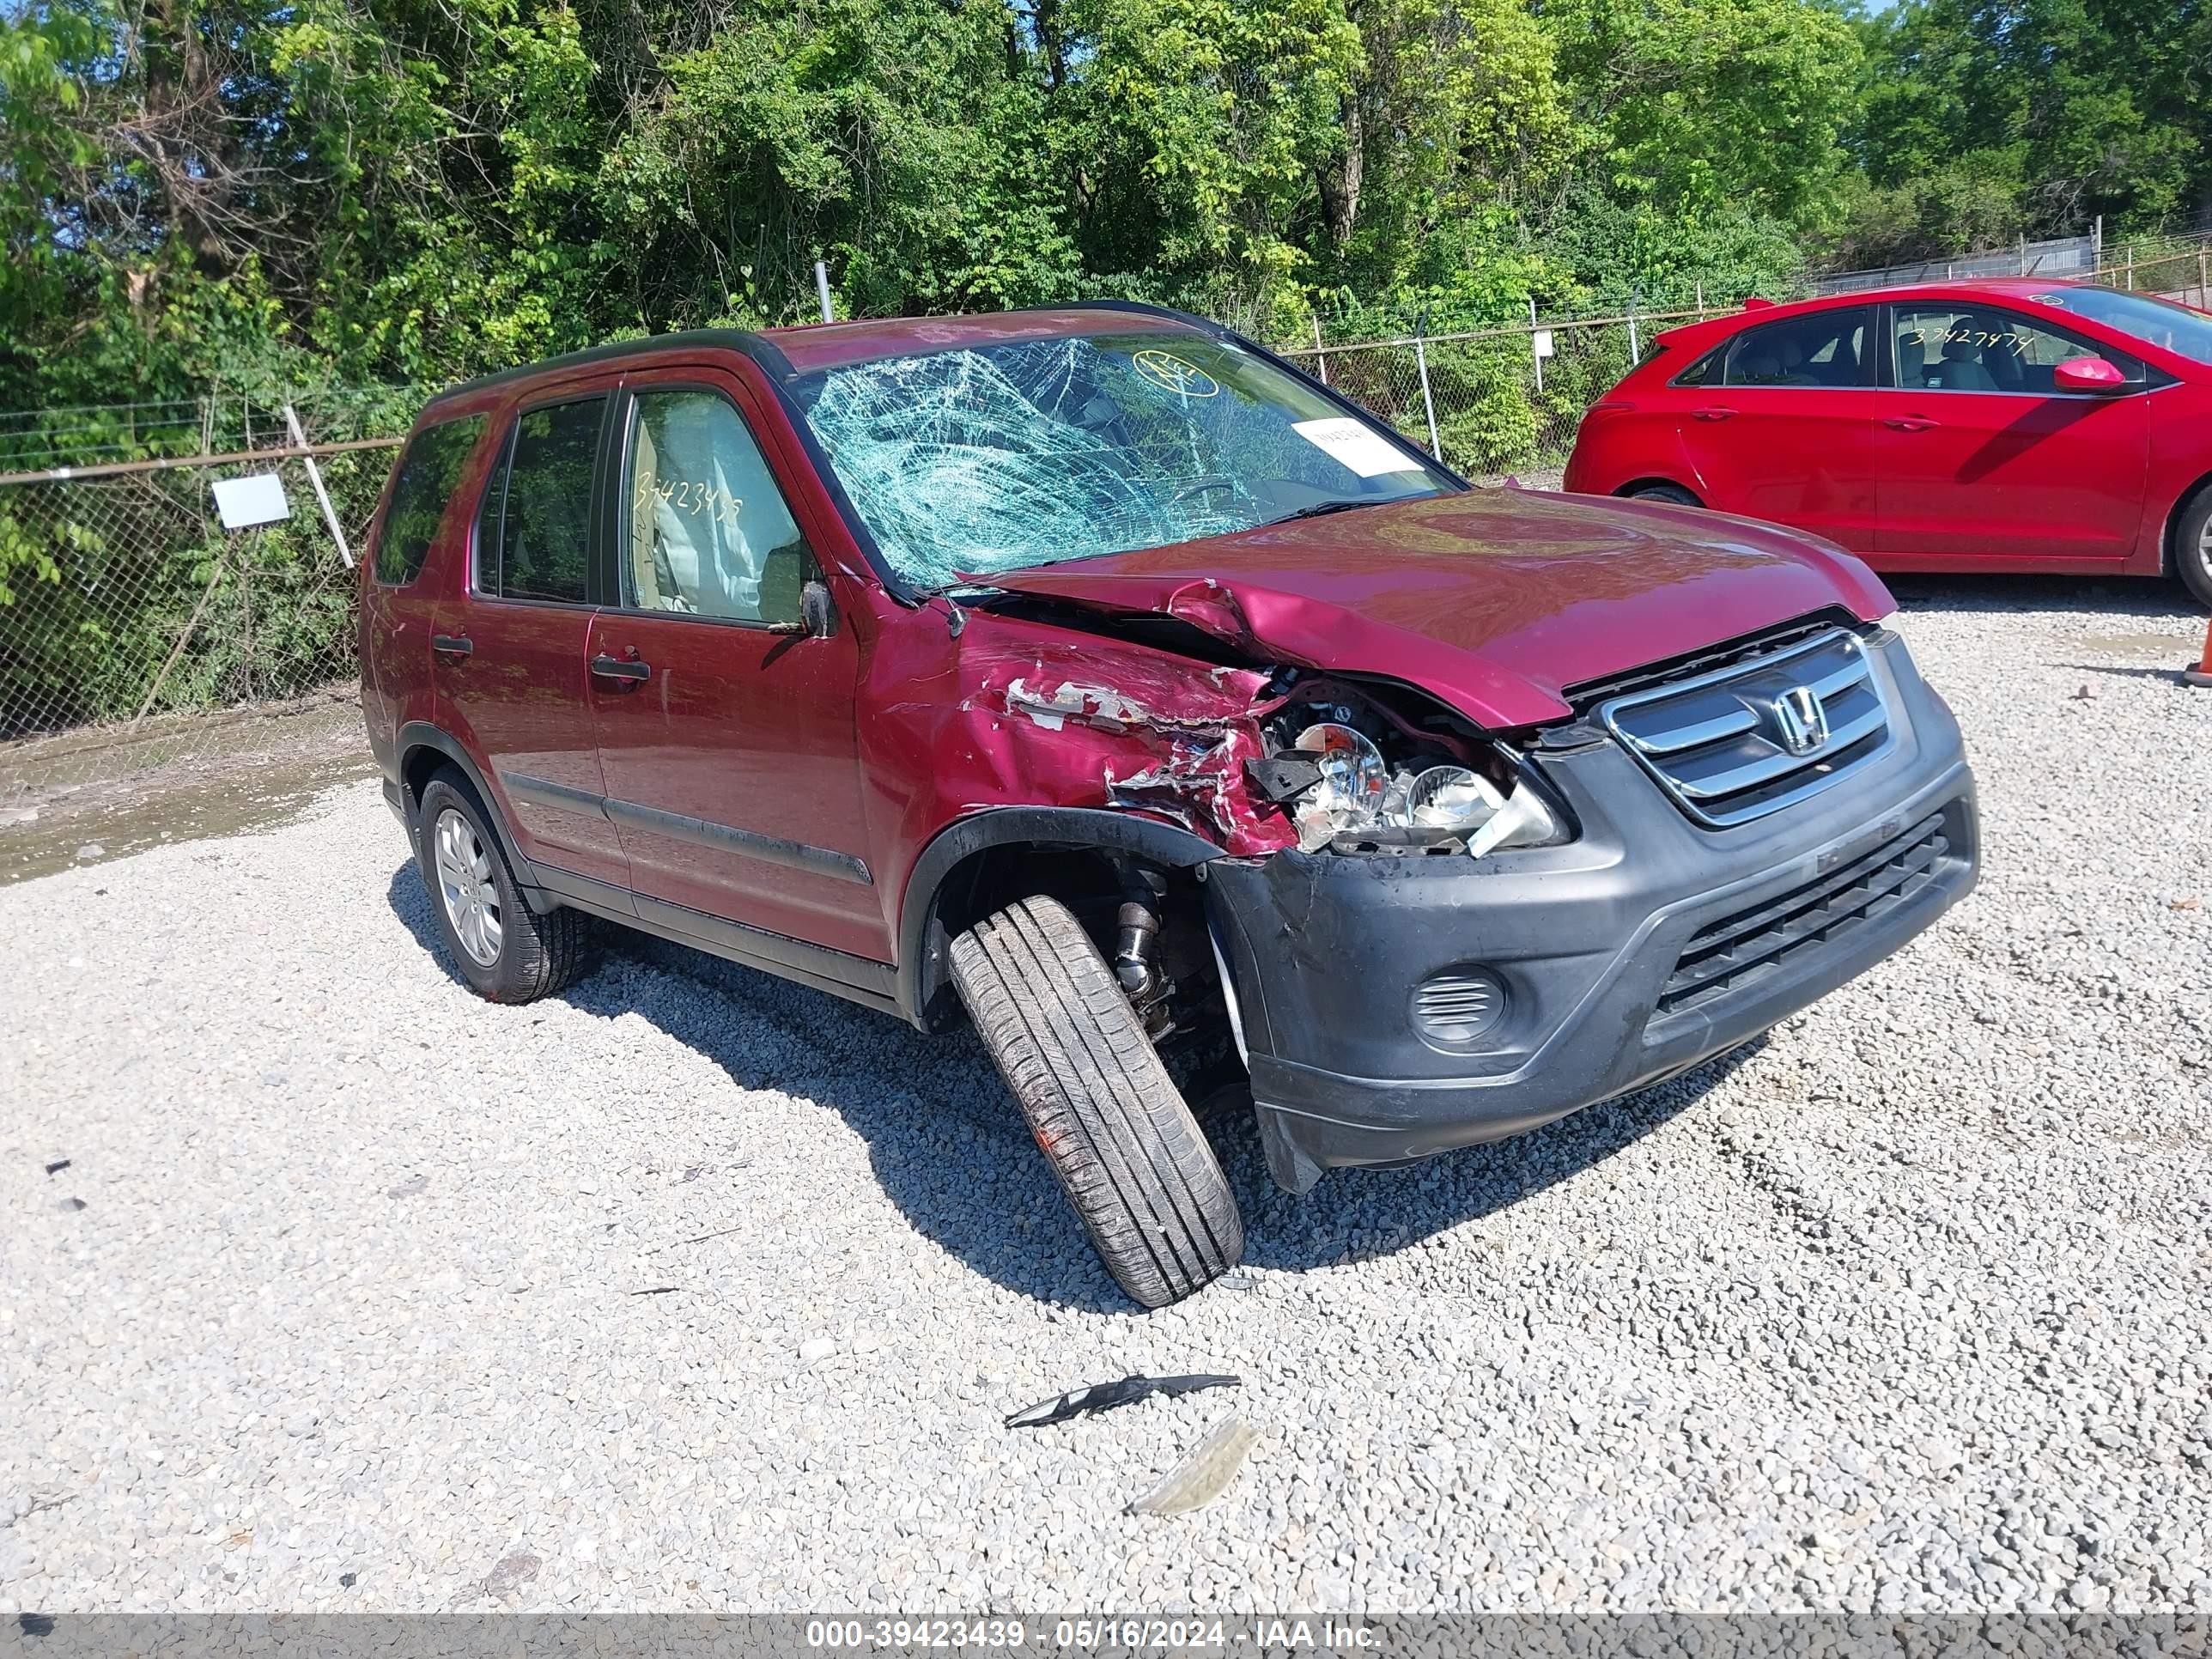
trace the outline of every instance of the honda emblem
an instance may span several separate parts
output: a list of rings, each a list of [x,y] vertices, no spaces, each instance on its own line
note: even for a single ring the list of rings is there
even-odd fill
[[[1826,711],[1820,696],[1811,687],[1796,685],[1772,701],[1771,705],[1783,747],[1791,755],[1808,756],[1825,746],[1831,734]]]

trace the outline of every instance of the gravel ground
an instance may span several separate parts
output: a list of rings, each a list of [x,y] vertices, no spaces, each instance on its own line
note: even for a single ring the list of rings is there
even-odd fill
[[[1510,1144],[1398,1174],[1334,1175],[1304,1201],[1272,1190],[1248,1127],[1224,1131],[1251,1240],[1248,1269],[1190,1304],[1143,1316],[1103,1276],[971,1040],[931,1041],[811,993],[659,945],[622,951],[568,997],[521,1010],[477,1003],[429,951],[427,903],[374,784],[343,787],[287,828],[156,849],[0,890],[9,973],[0,996],[0,1607],[46,1609],[912,1608],[1988,1608],[2212,1607],[2212,696],[2173,683],[2203,626],[2163,587],[1908,583],[1903,628],[1965,721],[1984,788],[1989,871],[1978,893],[1913,948],[1726,1062]],[[1245,1387],[1020,1434],[1001,1415],[1085,1380],[1186,1369],[1241,1371]],[[1212,1507],[1165,1521],[1121,1511],[1232,1407],[1264,1431],[1250,1463]]]

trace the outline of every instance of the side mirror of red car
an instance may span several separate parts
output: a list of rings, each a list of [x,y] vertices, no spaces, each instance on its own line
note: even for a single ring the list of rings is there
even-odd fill
[[[803,630],[807,635],[817,638],[830,638],[836,632],[836,613],[829,588],[818,578],[804,582],[800,593],[800,605]]]
[[[2054,390],[2059,392],[2109,394],[2124,390],[2128,383],[2123,373],[2108,361],[2100,356],[2087,356],[2068,360],[2056,366],[2053,374]]]

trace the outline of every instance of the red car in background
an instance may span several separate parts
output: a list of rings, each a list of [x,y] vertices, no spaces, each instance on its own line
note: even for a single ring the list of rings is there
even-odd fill
[[[1567,491],[1673,501],[1785,524],[1820,534],[1883,569],[2178,575],[2198,600],[2212,606],[2212,316],[2154,296],[2081,284],[2009,279],[1899,288],[1783,305],[1752,301],[1744,311],[1658,335],[1650,355],[1585,416],[1564,481]]]

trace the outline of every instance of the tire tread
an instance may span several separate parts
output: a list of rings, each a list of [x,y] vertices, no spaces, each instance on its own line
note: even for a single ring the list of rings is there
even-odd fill
[[[1160,1307],[1200,1290],[1241,1259],[1244,1240],[1235,1198],[1212,1152],[1094,945],[1065,905],[1041,896],[1011,905],[961,935],[951,946],[952,981],[1108,1270],[1133,1298],[1147,1307]]]

